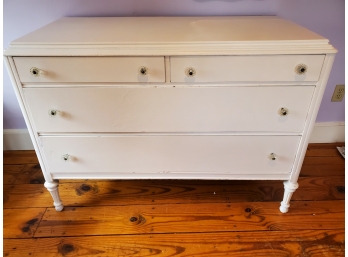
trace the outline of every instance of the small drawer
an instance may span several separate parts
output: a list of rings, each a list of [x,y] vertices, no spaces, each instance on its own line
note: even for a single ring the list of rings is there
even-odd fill
[[[275,82],[318,81],[324,60],[325,55],[276,55],[272,56],[203,56],[181,57],[170,57],[171,69],[171,82],[184,82],[188,83],[201,82],[258,82],[262,81]]]
[[[153,136],[137,135],[119,136],[115,135],[105,136],[100,135],[86,136],[73,136],[67,137],[60,136],[50,137],[41,137],[42,148],[49,172],[53,174],[82,174],[86,175],[98,173],[115,175],[127,173],[136,179],[138,174],[145,173],[149,174],[162,173],[164,179],[167,173],[193,173],[198,175],[203,173],[218,174],[290,174],[298,147],[300,136],[232,136],[186,135],[159,135]]]
[[[315,86],[288,86],[250,87],[191,87],[181,88],[177,87],[157,88],[126,88],[104,87],[46,88],[24,88],[24,94],[36,131],[41,132],[224,132],[229,131],[302,132]]]
[[[164,82],[165,78],[164,57],[13,57],[21,82],[25,83],[76,82]]]

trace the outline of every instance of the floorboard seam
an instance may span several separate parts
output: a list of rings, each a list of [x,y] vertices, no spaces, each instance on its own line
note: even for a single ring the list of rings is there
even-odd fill
[[[42,215],[40,220],[39,221],[37,226],[31,238],[35,238],[35,235],[37,231],[44,216],[47,211],[47,207],[46,206],[45,210]]]

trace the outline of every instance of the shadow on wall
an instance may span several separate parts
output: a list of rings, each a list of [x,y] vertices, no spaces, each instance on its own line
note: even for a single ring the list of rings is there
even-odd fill
[[[237,2],[246,1],[244,0],[194,0],[192,1],[200,3],[209,2],[215,2],[213,1],[218,2]],[[254,1],[266,1],[264,0],[251,0]]]
[[[26,129],[26,125],[24,119],[20,110],[19,104],[17,102],[15,96],[12,98],[16,101],[12,104],[7,100],[9,99],[3,99],[3,129],[10,129],[14,128],[21,129]],[[11,87],[10,90],[14,90]]]
[[[13,117],[12,109],[7,106],[5,102],[3,102],[3,129],[10,128],[11,128],[11,124]]]

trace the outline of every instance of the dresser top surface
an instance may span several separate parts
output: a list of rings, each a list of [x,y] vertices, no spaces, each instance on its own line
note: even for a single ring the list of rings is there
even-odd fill
[[[255,41],[320,40],[325,40],[324,38],[312,32],[289,21],[273,16],[244,16],[225,17],[220,17],[96,17],[62,18],[18,39],[12,42],[15,44],[33,44],[37,43],[56,44],[86,44],[101,43],[105,44],[124,43],[168,43],[173,42],[177,43],[182,42],[212,42]]]
[[[134,48],[138,46],[145,47],[154,47],[159,45],[163,47],[177,47],[187,50],[186,46],[194,47],[203,45],[209,47],[223,44],[231,48],[240,45],[255,46],[288,44],[296,46],[301,45],[306,47],[316,45],[328,48],[328,40],[317,34],[292,22],[273,16],[217,16],[215,17],[69,17],[60,19],[13,41],[5,55],[16,55],[15,49],[22,50],[24,46],[31,48],[52,48],[57,47],[74,48],[86,46],[93,46],[97,48],[101,46],[106,47],[129,46]]]

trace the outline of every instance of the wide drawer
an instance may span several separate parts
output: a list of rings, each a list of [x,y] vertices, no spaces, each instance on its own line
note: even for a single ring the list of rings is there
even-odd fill
[[[175,88],[171,87],[165,88],[122,88],[104,87],[50,88],[24,88],[24,94],[36,131],[41,132],[206,132],[241,131],[260,131],[299,132],[303,130],[313,92],[315,86],[271,86],[269,87],[217,87]],[[280,111],[281,107],[287,110],[284,116]]]
[[[165,78],[164,57],[13,57],[21,81],[22,83],[39,82],[164,82]],[[145,75],[141,74],[141,68],[146,68]],[[39,72],[33,70],[33,68],[37,68]]]
[[[170,57],[171,69],[171,82],[184,82],[188,83],[199,82],[241,82],[280,81],[288,82],[289,81],[318,81],[321,71],[325,55],[275,55],[271,56],[203,56],[181,57]],[[189,74],[190,70],[192,70],[192,75]]]
[[[298,147],[300,136],[225,136],[195,135],[155,135],[151,136],[137,135],[109,136],[96,135],[92,136],[41,137],[41,143],[48,170],[51,174],[86,174],[91,173],[96,174],[121,174],[128,173],[136,175],[142,173],[164,173],[164,179],[166,173],[206,173],[229,174],[286,174],[291,172],[293,164]],[[271,160],[273,152],[275,160]]]

